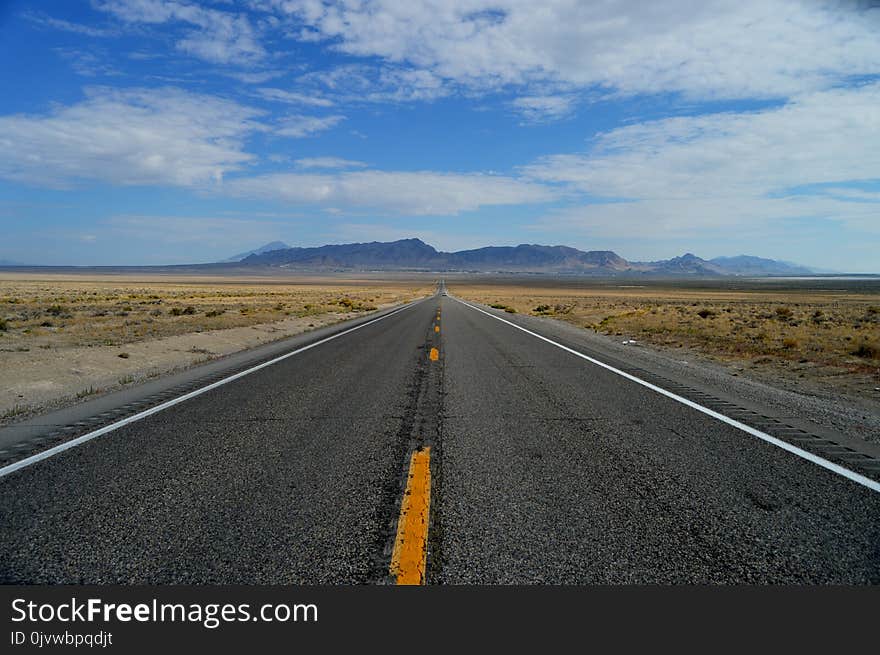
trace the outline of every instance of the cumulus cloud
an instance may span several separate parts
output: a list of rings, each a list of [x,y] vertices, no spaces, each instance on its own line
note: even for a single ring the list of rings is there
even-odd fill
[[[867,3],[790,0],[712,0],[695,4],[685,0],[656,3],[634,3],[627,0],[600,2],[497,0],[375,0],[367,2],[300,0],[250,0],[239,13],[231,3],[203,6],[180,0],[96,0],[96,6],[127,23],[181,25],[183,33],[175,36],[178,48],[200,58],[216,63],[247,64],[268,58],[263,42],[276,44],[278,34],[309,42],[316,42],[366,61],[307,74],[345,97],[377,102],[425,101],[443,97],[461,88],[481,94],[506,85],[518,86],[522,97],[514,103],[528,121],[557,119],[572,110],[570,92],[594,88],[610,94],[649,94],[677,92],[694,99],[757,98],[786,98],[831,87],[853,76],[875,74],[880,8]],[[60,29],[78,29],[60,22]]]
[[[499,0],[376,0],[361,3],[344,0],[250,0],[245,4],[217,3],[207,6],[181,0],[95,0],[95,6],[128,24],[181,26],[174,36],[178,49],[210,62],[245,65],[269,58],[263,42],[277,44],[279,35],[316,43],[369,61],[308,74],[349,97],[376,102],[428,101],[449,95],[461,87],[480,94],[507,85],[519,86],[521,98],[513,103],[529,122],[559,119],[573,109],[566,98],[573,90],[595,89],[624,95],[678,92],[695,99],[752,98],[785,98],[830,87],[853,76],[875,74],[877,33],[880,28],[880,8],[869,3],[792,0],[709,0],[697,4],[684,0],[657,3],[635,3],[625,0],[602,2]],[[61,29],[102,34],[108,31],[66,22],[35,13],[31,19]]]
[[[880,106],[880,83],[805,94],[780,107],[758,111],[671,118],[623,127],[598,136],[592,152],[546,156],[521,171],[535,181],[564,185],[595,196],[627,201],[569,209],[554,213],[552,221],[572,227],[580,223],[593,232],[622,234],[637,228],[669,235],[711,229],[721,231],[750,224],[766,224],[799,218],[828,218],[861,230],[880,230],[871,201],[879,198],[873,190],[859,190],[856,181],[880,183],[880,121],[875,107]]]
[[[559,196],[556,191],[545,186],[511,177],[482,174],[459,174],[424,171],[419,172],[397,171],[356,171],[333,174],[307,174],[279,173],[227,180],[223,185],[226,192],[236,196],[257,197],[295,203],[315,204],[327,207],[343,207],[351,209],[370,209],[417,215],[451,215],[493,205],[513,205],[549,202]]]
[[[699,197],[723,194],[754,196],[777,192],[793,186],[878,177],[880,170],[880,122],[876,108],[880,102],[880,83],[847,89],[837,89],[802,95],[781,107],[753,112],[707,114],[696,116],[671,118],[619,128],[599,136],[594,150],[589,155],[569,154],[547,156],[524,171],[540,180],[570,183],[597,195],[620,197]]]
[[[503,0],[377,0],[370,2],[295,0],[265,0],[254,4],[298,20],[300,40],[323,40],[349,55],[381,58],[395,64],[406,63],[440,77],[483,89],[502,84],[528,84],[537,80],[579,87],[597,86],[624,93],[680,92],[693,97],[784,97],[825,87],[845,76],[876,73],[876,39],[880,9],[854,3],[827,3],[792,0],[709,0],[697,4],[684,0],[660,3],[543,1]]]
[[[482,206],[549,202],[559,193],[541,184],[516,178],[476,173],[466,174],[361,170],[321,174],[297,173],[229,177],[223,184],[218,184],[229,172],[240,171],[257,159],[243,148],[248,135],[270,129],[261,121],[261,112],[224,99],[186,92],[175,88],[115,90],[99,87],[91,89],[85,101],[42,115],[0,116],[0,177],[21,182],[62,187],[86,180],[122,185],[143,184],[192,186],[242,197],[267,199],[296,204],[315,204],[327,208],[368,209],[399,213],[445,215],[476,209]],[[289,116],[273,133],[300,138],[329,128],[343,120],[343,116]],[[296,162],[297,168],[361,168],[364,163],[333,158],[304,158]]]
[[[295,138],[302,138],[311,136],[330,129],[345,119],[345,116],[339,115],[333,115],[320,117],[316,116],[296,115],[292,115],[286,117],[279,122],[279,127],[274,131],[277,135]]]
[[[233,13],[173,0],[100,0],[94,4],[99,9],[109,13],[127,23],[159,24],[170,23],[183,23],[192,27],[175,43],[179,49],[203,60],[215,63],[251,63],[265,57],[266,53],[259,41],[259,36],[246,15]]]
[[[0,178],[43,185],[65,186],[84,179],[124,185],[137,184],[193,185],[220,179],[225,173],[239,169],[256,158],[243,150],[243,141],[252,132],[265,129],[257,120],[261,112],[224,99],[187,92],[176,88],[114,90],[98,86],[88,90],[86,99],[74,105],[58,108],[46,115],[0,115]]]

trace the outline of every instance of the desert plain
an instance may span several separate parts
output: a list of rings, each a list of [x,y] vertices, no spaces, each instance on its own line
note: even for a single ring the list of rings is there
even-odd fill
[[[5,424],[251,347],[432,294],[438,278],[445,277],[450,294],[506,311],[559,320],[638,347],[649,348],[720,364],[736,375],[753,378],[804,394],[858,401],[880,409],[880,279],[811,279],[638,280],[449,274],[229,275],[0,271],[0,424]]]

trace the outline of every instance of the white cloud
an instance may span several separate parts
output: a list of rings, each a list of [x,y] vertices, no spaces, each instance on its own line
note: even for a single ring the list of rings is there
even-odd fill
[[[296,19],[305,29],[299,32],[302,40],[322,39],[343,52],[361,57],[379,57],[394,64],[408,63],[419,70],[482,89],[501,84],[528,84],[539,80],[577,88],[597,86],[629,94],[678,91],[694,97],[783,97],[823,88],[845,76],[876,73],[879,8],[857,11],[858,3],[748,0],[709,0],[699,3],[682,0],[661,3],[601,2],[506,0],[379,0],[368,2],[295,0],[271,0],[255,3]]]
[[[267,100],[289,104],[302,105],[320,107],[328,107],[333,106],[333,102],[325,98],[288,91],[281,89],[264,87],[256,90],[257,95]]]
[[[532,123],[548,122],[562,119],[570,115],[575,107],[575,101],[571,96],[559,95],[544,95],[542,96],[525,96],[517,98],[511,103],[515,110],[521,114],[525,121]]]
[[[475,173],[471,174],[457,174],[426,171],[418,172],[388,171],[359,171],[334,174],[298,174],[282,173],[227,180],[223,185],[226,192],[236,196],[257,197],[295,203],[315,204],[327,207],[343,207],[356,210],[377,209],[382,211],[418,215],[451,215],[492,205],[513,205],[549,202],[558,196],[557,192],[544,186],[515,178]]]
[[[712,231],[720,233],[806,218],[828,219],[858,230],[879,231],[880,221],[870,201],[878,197],[875,191],[860,192],[851,185],[858,180],[880,182],[880,83],[855,88],[832,90],[803,95],[781,107],[762,111],[673,118],[624,127],[599,135],[592,153],[550,155],[521,170],[525,175],[539,182],[558,184],[597,196],[630,200],[608,204],[597,204],[554,212],[547,221],[572,228],[580,224],[590,232],[603,235],[632,233],[678,235]]]
[[[364,209],[413,214],[448,215],[492,205],[512,205],[549,202],[559,196],[558,192],[541,184],[512,177],[475,173],[411,172],[362,170],[321,174],[291,173],[235,177],[216,185],[230,171],[240,171],[257,158],[244,150],[243,141],[252,133],[270,129],[259,121],[261,112],[220,98],[189,93],[176,88],[113,90],[102,87],[91,89],[85,101],[42,115],[0,116],[0,178],[43,185],[68,186],[84,179],[120,185],[143,184],[194,186],[234,195],[357,211]],[[343,116],[290,116],[273,133],[300,138],[327,129],[343,120]],[[355,168],[364,163],[333,158],[307,158],[297,161],[297,168]]]
[[[262,59],[266,54],[259,40],[257,32],[245,15],[239,15],[174,0],[102,0],[96,3],[96,7],[111,14],[128,23],[160,24],[178,22],[193,26],[176,44],[179,49],[201,59],[216,63],[249,63]]]
[[[529,175],[544,181],[572,183],[595,195],[638,198],[651,197],[760,196],[800,185],[837,182],[880,177],[880,95],[880,83],[849,89],[838,89],[799,96],[782,107],[755,112],[710,114],[666,119],[619,128],[599,136],[596,148],[589,155],[551,155],[524,169]]]
[[[299,115],[292,115],[286,117],[279,122],[279,127],[275,130],[275,134],[293,138],[302,138],[312,136],[323,131],[330,129],[345,119],[345,116],[339,115],[332,115],[323,117]]]
[[[364,162],[334,157],[312,157],[310,158],[301,158],[294,161],[295,165],[299,168],[312,169],[314,168],[329,169],[363,168],[368,165]]]
[[[265,128],[255,121],[261,112],[220,98],[191,93],[175,88],[113,90],[100,87],[88,90],[86,99],[77,104],[58,108],[49,114],[0,116],[0,177],[35,184],[63,186],[85,179],[117,184],[157,184],[192,185],[220,179],[226,172],[238,170],[256,158],[243,150],[243,141],[248,134]]]

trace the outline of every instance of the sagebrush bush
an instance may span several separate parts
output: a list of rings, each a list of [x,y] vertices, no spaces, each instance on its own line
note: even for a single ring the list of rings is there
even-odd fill
[[[776,307],[775,310],[776,317],[780,319],[790,319],[793,315],[793,310],[789,307],[783,306],[781,307]]]
[[[866,342],[862,342],[852,353],[853,355],[868,359],[873,359],[880,358],[880,349],[877,345]]]

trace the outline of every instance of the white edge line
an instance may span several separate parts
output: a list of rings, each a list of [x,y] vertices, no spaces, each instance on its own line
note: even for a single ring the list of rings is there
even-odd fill
[[[157,413],[226,384],[303,352],[404,311],[430,298],[430,297],[409,303],[388,313],[285,354],[175,398],[81,436],[0,468],[0,479],[16,471],[41,461],[86,442]]]
[[[566,346],[461,300],[453,297],[452,299],[472,309],[511,326],[614,373],[738,429],[857,483],[875,492],[880,492],[880,483],[860,474],[770,435],[671,392]]]

